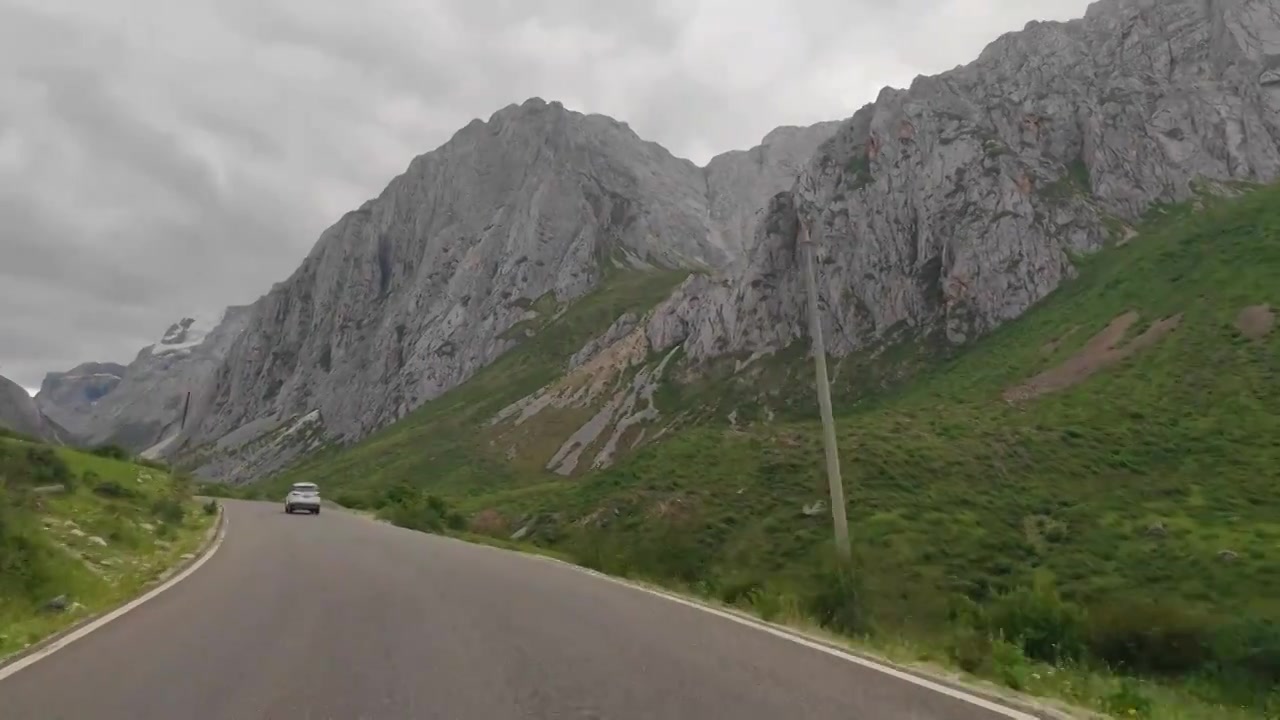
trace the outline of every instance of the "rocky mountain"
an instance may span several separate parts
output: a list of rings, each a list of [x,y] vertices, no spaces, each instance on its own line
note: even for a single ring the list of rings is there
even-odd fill
[[[116,388],[126,372],[126,366],[114,363],[89,362],[81,364],[66,372],[51,372],[47,374],[35,399],[39,410],[73,434],[86,435],[91,433],[90,417],[97,402]]]
[[[58,444],[64,444],[69,438],[69,433],[38,410],[34,401],[20,385],[0,375],[0,428],[10,430],[31,437]]]
[[[794,244],[800,219],[810,224],[817,249],[824,332],[829,352],[839,356],[889,343],[901,332],[962,344],[1018,316],[1074,274],[1073,257],[1128,238],[1129,224],[1158,204],[1189,200],[1200,192],[1229,192],[1240,183],[1265,182],[1280,177],[1280,7],[1272,0],[1102,0],[1091,5],[1083,20],[1033,23],[990,44],[974,63],[934,77],[920,77],[907,90],[885,89],[875,102],[859,110],[807,163],[792,189],[772,199],[746,266],[724,277],[694,276],[646,322],[647,340],[655,351],[681,345],[693,361],[772,352],[806,335],[804,293]]]
[[[106,363],[86,363],[64,373],[48,373],[36,398],[36,403],[44,413],[68,427],[81,442],[91,445],[114,443],[136,452],[162,450],[152,447],[175,436],[180,426],[188,392],[193,393],[192,410],[198,411],[198,399],[225,357],[232,342],[243,329],[248,318],[248,307],[231,307],[218,316],[183,319],[169,327],[159,341],[142,349],[128,367]]]
[[[887,89],[840,127],[803,166],[791,188],[768,199],[744,263],[717,275],[695,274],[644,317],[625,316],[572,356],[564,377],[508,406],[490,421],[517,458],[530,425],[574,413],[551,459],[537,459],[549,471],[570,475],[612,464],[620,441],[648,441],[682,422],[662,415],[652,398],[664,385],[685,378],[741,373],[755,361],[808,339],[807,299],[796,245],[801,221],[808,225],[815,245],[821,319],[828,352],[840,358],[863,352],[868,359],[904,341],[931,348],[962,346],[1020,315],[1076,274],[1077,257],[1132,238],[1135,221],[1161,204],[1192,200],[1201,194],[1233,194],[1245,186],[1280,179],[1280,7],[1257,0],[1140,2],[1132,0],[1094,2],[1083,19],[1062,23],[1033,23],[992,43],[975,62],[935,77],[918,79],[906,90]]]
[[[274,470],[326,440],[357,440],[469,379],[612,275],[654,268],[701,269],[645,316],[627,317],[573,356],[574,372],[597,373],[606,355],[630,366],[680,346],[684,371],[722,356],[743,359],[777,351],[805,336],[804,300],[795,249],[798,224],[807,222],[816,244],[827,349],[838,357],[912,338],[958,346],[1018,316],[1076,273],[1074,257],[1129,240],[1131,224],[1153,207],[1280,176],[1280,11],[1265,0],[1100,0],[1079,21],[1030,24],[993,42],[975,62],[882,94],[845,122],[776,130],[752,151],[726,153],[701,169],[636,136],[624,123],[534,99],[469,124],[437,150],[419,157],[379,195],[330,226],[295,273],[252,306],[226,338],[225,358],[168,387],[160,406],[107,424],[151,441],[165,433],[155,413],[174,415],[179,389],[196,388],[188,430],[166,452],[179,451],[208,476],[243,479]],[[629,398],[591,395],[640,414],[660,378],[647,373]],[[593,418],[598,435],[614,420]]]
[[[720,269],[742,260],[751,241],[752,214],[769,196],[792,185],[795,169],[837,128],[835,123],[775,130],[758,149],[719,156],[704,170],[639,137],[624,124],[600,115],[583,115],[536,98],[467,125],[439,149],[419,157],[376,198],[344,216],[324,234],[296,272],[254,305],[244,334],[236,340],[205,397],[188,446],[242,454],[244,445],[282,431],[306,416],[329,437],[357,439],[461,383],[519,342],[521,326],[582,296],[610,273],[647,268]]]
[[[786,126],[777,128],[766,135],[761,144],[747,151],[736,150],[721,154],[711,159],[705,169],[707,184],[707,205],[711,221],[711,231],[721,238],[719,244],[732,247],[737,260],[746,260],[754,246],[756,226],[759,222],[767,200],[781,189],[789,188],[817,147],[834,135],[841,123],[836,120],[807,127]]]

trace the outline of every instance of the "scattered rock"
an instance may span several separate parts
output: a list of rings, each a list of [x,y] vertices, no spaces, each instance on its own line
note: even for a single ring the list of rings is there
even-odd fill
[[[38,494],[60,494],[66,492],[66,486],[63,484],[54,484],[52,485],[40,486],[32,489],[32,492]]]
[[[1167,534],[1167,529],[1163,522],[1155,522],[1148,526],[1146,530],[1146,535],[1150,537],[1165,537]]]
[[[48,601],[43,606],[43,610],[50,612],[64,612],[69,608],[71,603],[66,595],[60,595]]]
[[[70,534],[75,537],[86,537],[86,533],[78,528],[73,528],[70,530]]]
[[[537,521],[533,519],[510,536],[510,540],[521,540],[528,536],[533,530]]]
[[[1238,553],[1225,549],[1218,552],[1217,556],[1220,561],[1227,563],[1233,563],[1239,558]]]
[[[809,517],[814,517],[820,515],[825,511],[826,507],[825,501],[819,500],[807,505],[802,508],[802,515]]]
[[[182,560],[191,560],[195,558],[196,556],[191,553],[187,553],[180,556]]]
[[[153,524],[143,522],[139,524],[140,528],[148,532],[154,532],[155,528]]]
[[[106,547],[108,544],[106,540],[100,537],[96,536],[91,536],[86,540],[90,543],[102,547]]]
[[[601,352],[632,332],[640,321],[636,315],[628,312],[618,317],[604,334],[592,340],[573,355],[568,362],[568,370],[572,371],[583,365]]]

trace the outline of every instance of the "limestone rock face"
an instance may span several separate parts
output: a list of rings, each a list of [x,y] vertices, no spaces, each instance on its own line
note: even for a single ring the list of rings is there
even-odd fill
[[[1126,237],[1126,225],[1157,203],[1190,200],[1200,188],[1229,192],[1236,181],[1266,182],[1280,177],[1280,5],[1263,0],[1105,0],[1093,4],[1084,19],[1063,23],[1035,23],[995,40],[974,63],[934,77],[919,77],[908,90],[888,89],[841,126],[803,169],[792,189],[775,197],[758,225],[746,265],[718,278],[694,276],[647,321],[649,341],[658,351],[681,343],[695,362],[723,355],[770,352],[806,335],[805,298],[795,245],[797,222],[808,221],[815,244],[827,350],[841,356],[880,342],[902,328],[962,344],[1018,316],[1074,274],[1071,256]]]
[[[1154,205],[1280,178],[1280,7],[1272,0],[1101,0],[1075,22],[1030,24],[991,43],[974,63],[883,93],[846,121],[772,131],[758,148],[721,155],[703,169],[639,138],[623,123],[534,99],[469,124],[440,148],[417,158],[384,191],[327,229],[298,269],[227,327],[225,351],[203,380],[187,375],[156,397],[163,406],[178,388],[195,387],[187,430],[163,451],[191,453],[206,476],[242,480],[282,465],[325,442],[356,440],[465,381],[522,339],[518,324],[583,296],[611,272],[653,267],[698,269],[671,297],[643,317],[625,317],[570,359],[565,371],[584,372],[620,346],[639,359],[683,345],[682,363],[769,353],[805,337],[805,296],[794,242],[804,221],[815,241],[823,325],[830,353],[845,355],[908,335],[961,345],[1018,316],[1076,272],[1071,258],[1129,238],[1128,226]],[[649,410],[650,377],[613,408],[629,423]],[[137,433],[169,442],[171,423]],[[178,326],[172,344],[193,342]],[[104,399],[120,396],[128,374]]]
[[[625,124],[600,115],[583,115],[535,98],[469,124],[439,149],[419,157],[376,198],[344,216],[324,234],[298,270],[254,305],[247,326],[201,397],[199,422],[189,432],[189,446],[205,446],[233,435],[246,442],[316,410],[326,436],[350,441],[396,419],[463,382],[517,343],[512,327],[536,314],[548,298],[567,303],[596,287],[606,271],[663,267],[721,270],[745,259],[752,214],[769,196],[792,185],[797,170],[838,124],[775,130],[758,149],[716,157],[705,170],[637,137]]]
[[[114,363],[89,362],[81,364],[66,372],[51,372],[47,374],[35,399],[39,409],[47,416],[74,434],[89,434],[88,418],[95,404],[117,387],[126,372],[126,366]]]
[[[27,391],[16,383],[0,375],[0,429],[11,430],[33,438],[56,444],[64,444],[68,438],[68,432],[41,413]]]
[[[65,373],[48,373],[35,400],[43,412],[67,427],[80,443],[88,445],[113,443],[140,454],[177,436],[189,392],[192,396],[191,413],[199,410],[198,400],[227,355],[230,346],[244,328],[249,316],[247,307],[232,307],[215,316],[183,318],[168,328],[158,342],[143,348],[128,366],[109,363],[85,363]]]

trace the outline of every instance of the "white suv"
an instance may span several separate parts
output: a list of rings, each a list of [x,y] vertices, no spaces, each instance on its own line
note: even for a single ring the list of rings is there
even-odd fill
[[[305,511],[319,515],[321,508],[321,500],[318,486],[314,483],[303,482],[293,484],[289,493],[285,500],[285,512],[290,515],[296,511]]]

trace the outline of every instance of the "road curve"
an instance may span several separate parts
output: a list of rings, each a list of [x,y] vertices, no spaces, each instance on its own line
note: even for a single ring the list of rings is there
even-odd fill
[[[278,504],[227,501],[227,537],[216,555],[196,573],[143,606],[0,682],[0,715],[6,720],[328,720],[683,719],[993,720],[1021,716],[995,712],[712,614],[547,561],[399,529],[333,510],[318,516],[285,515]]]

